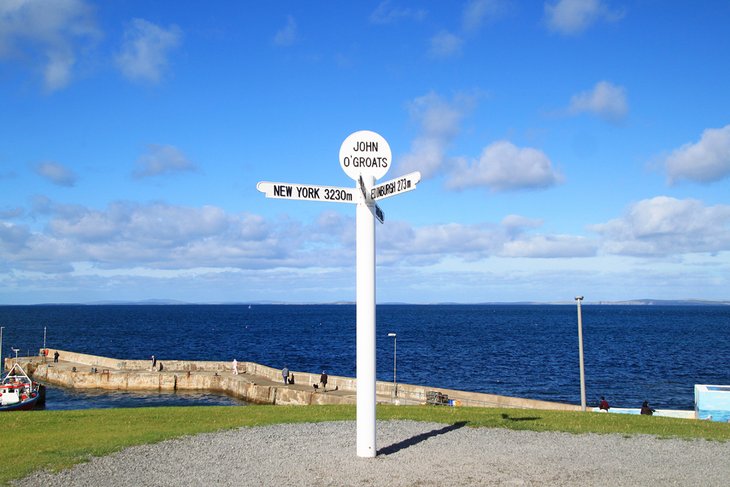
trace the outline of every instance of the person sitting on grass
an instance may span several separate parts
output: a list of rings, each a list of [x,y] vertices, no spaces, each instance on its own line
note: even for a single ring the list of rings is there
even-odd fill
[[[640,414],[643,415],[652,415],[655,411],[655,409],[651,408],[648,403],[648,401],[644,401],[641,408]]]
[[[610,407],[608,402],[603,395],[600,397],[599,410],[600,412],[604,412],[602,411],[608,412],[608,411]]]

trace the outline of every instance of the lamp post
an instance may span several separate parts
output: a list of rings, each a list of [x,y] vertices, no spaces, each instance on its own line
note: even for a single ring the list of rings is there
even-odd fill
[[[394,392],[394,397],[397,397],[397,383],[396,379],[397,365],[396,359],[397,355],[397,334],[395,333],[388,333],[388,337],[392,337],[394,341],[393,340],[394,346],[394,367],[393,365],[394,370],[393,374]]]
[[[580,377],[581,399],[581,411],[585,412],[586,410],[585,376],[584,371],[584,357],[583,348],[582,325],[581,303],[584,298],[583,296],[576,296],[575,298],[577,305],[578,327],[579,351]]]
[[[46,343],[46,338],[47,328],[48,327],[44,326],[43,339],[43,347],[41,351],[41,355],[43,358],[43,363],[46,363],[47,358]]]
[[[4,363],[2,354],[3,348],[3,334],[4,326],[0,326],[0,375],[1,377],[3,370],[4,372]]]

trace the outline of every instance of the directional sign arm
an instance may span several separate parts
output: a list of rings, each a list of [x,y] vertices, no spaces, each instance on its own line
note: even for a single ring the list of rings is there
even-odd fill
[[[377,220],[383,225],[385,217],[384,213],[380,207],[376,204],[374,204],[373,207],[374,214]]]
[[[388,181],[379,184],[373,187],[370,192],[371,200],[378,200],[393,196],[398,194],[416,189],[417,182],[420,182],[421,176],[420,172],[416,171]]]
[[[257,189],[264,194],[268,198],[322,201],[346,203],[357,203],[357,194],[355,188],[351,188],[311,185],[290,183],[261,181],[257,185]]]

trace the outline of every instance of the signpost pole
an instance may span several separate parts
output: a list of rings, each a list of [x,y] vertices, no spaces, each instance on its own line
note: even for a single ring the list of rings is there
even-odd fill
[[[376,306],[375,293],[375,223],[373,207],[374,203],[368,202],[364,196],[357,205],[356,212],[356,287],[357,303],[356,307],[357,333],[356,339],[357,403],[356,417],[357,421],[357,455],[361,457],[375,457],[377,452],[376,445],[376,321],[375,310]],[[375,180],[372,176],[365,176],[363,180],[366,192],[372,187]]]

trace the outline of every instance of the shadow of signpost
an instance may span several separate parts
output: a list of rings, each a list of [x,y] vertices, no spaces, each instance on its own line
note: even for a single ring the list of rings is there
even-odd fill
[[[423,433],[393,444],[383,448],[378,451],[378,455],[389,455],[397,452],[403,449],[413,446],[430,438],[448,433],[449,432],[459,429],[465,426],[468,423],[463,421],[446,426],[442,428]]]
[[[519,421],[536,421],[541,419],[543,418],[535,416],[523,417],[513,417],[507,414],[502,413],[504,414],[501,414],[502,419],[516,422]]]

